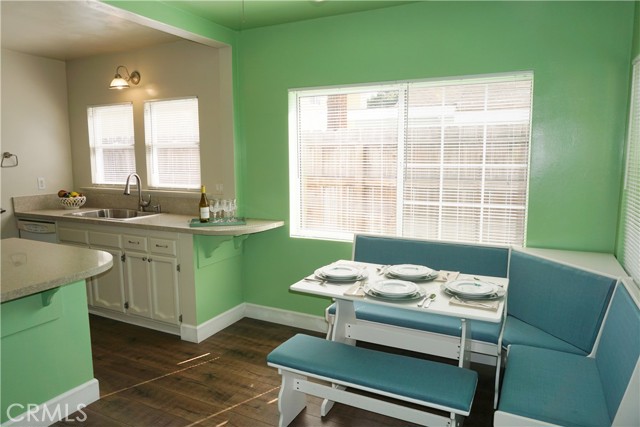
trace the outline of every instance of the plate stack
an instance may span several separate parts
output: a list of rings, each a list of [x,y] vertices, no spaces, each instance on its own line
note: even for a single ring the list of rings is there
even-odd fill
[[[401,264],[399,265],[395,265],[389,266],[386,270],[385,275],[390,278],[412,281],[425,281],[432,280],[438,277],[438,272],[432,269],[421,265]]]
[[[335,264],[323,267],[315,271],[315,276],[320,279],[332,282],[353,282],[365,279],[367,275],[366,271],[350,265],[344,264]]]
[[[477,280],[471,280],[465,279],[444,283],[441,288],[448,294],[463,299],[494,299],[499,298],[505,295],[504,289],[497,285],[490,283]]]
[[[382,280],[365,286],[364,291],[370,296],[378,298],[397,301],[400,300],[411,300],[424,297],[426,292],[417,286],[415,283],[408,281],[393,279]]]

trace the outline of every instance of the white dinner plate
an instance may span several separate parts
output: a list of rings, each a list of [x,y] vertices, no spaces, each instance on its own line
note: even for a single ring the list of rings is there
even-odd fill
[[[356,267],[344,264],[335,264],[327,266],[321,268],[317,271],[321,276],[327,279],[348,280],[359,278],[357,277],[361,275],[361,269]]]
[[[420,288],[415,283],[402,280],[391,279],[387,280],[382,280],[371,284],[370,287],[373,291],[380,295],[390,297],[404,297],[415,294]]]
[[[496,291],[496,286],[490,283],[474,280],[463,279],[445,283],[445,288],[451,293],[463,296],[474,297],[484,296],[494,294]]]
[[[401,302],[410,301],[418,299],[424,298],[426,294],[425,290],[418,288],[418,290],[412,294],[399,296],[397,295],[389,295],[381,294],[372,289],[367,285],[364,286],[364,291],[368,296],[388,301],[397,302]]]
[[[424,278],[432,275],[435,273],[433,269],[421,265],[405,264],[398,265],[393,265],[387,268],[387,273],[399,278],[407,280]]]

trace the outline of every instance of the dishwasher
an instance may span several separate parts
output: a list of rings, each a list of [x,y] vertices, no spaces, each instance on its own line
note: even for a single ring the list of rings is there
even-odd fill
[[[17,226],[19,233],[19,237],[25,239],[56,243],[58,242],[56,231],[56,226],[55,222],[49,222],[37,220],[27,220],[19,219],[17,222]]]

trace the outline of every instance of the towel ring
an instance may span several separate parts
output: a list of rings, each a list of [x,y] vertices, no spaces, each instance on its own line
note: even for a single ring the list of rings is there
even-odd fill
[[[19,162],[17,155],[13,154],[9,152],[4,152],[2,155],[2,159],[0,162],[0,167],[5,168],[15,167],[18,166]],[[5,160],[9,159],[13,159],[11,158],[15,158],[15,164],[9,165],[5,165]]]

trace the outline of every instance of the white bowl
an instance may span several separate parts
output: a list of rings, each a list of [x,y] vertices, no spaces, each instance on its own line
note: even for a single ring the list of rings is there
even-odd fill
[[[86,196],[78,196],[80,197],[59,198],[61,205],[66,209],[77,209],[84,205],[86,201]]]

